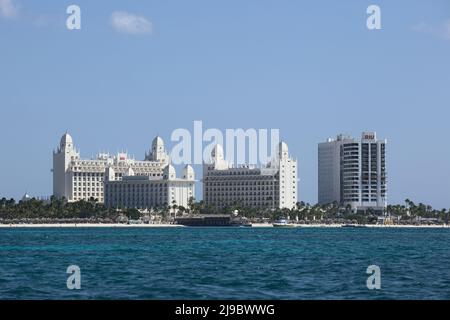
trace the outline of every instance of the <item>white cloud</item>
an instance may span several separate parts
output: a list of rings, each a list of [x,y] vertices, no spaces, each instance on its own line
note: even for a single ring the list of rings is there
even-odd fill
[[[427,23],[423,22],[422,22],[413,27],[413,31],[429,34],[440,37],[445,39],[450,40],[450,19],[439,25],[431,25]]]
[[[152,23],[144,17],[121,11],[116,11],[111,14],[110,22],[114,29],[116,29],[118,32],[132,34],[148,34],[152,32]]]
[[[13,0],[0,0],[0,16],[7,18],[13,18],[17,16],[19,8],[18,7],[16,4],[14,4]]]

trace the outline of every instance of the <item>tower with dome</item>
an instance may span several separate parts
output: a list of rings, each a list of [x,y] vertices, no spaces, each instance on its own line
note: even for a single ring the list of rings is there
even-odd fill
[[[232,206],[238,204],[246,207],[259,208],[286,208],[291,209],[296,206],[298,194],[297,185],[297,160],[290,156],[288,147],[285,142],[280,142],[278,146],[278,151],[274,159],[266,165],[262,166],[257,166],[243,165],[235,166],[225,160],[223,148],[219,143],[212,149],[210,161],[203,165],[203,199],[205,204],[220,208]]]
[[[132,157],[126,152],[122,152],[112,155],[108,153],[100,153],[95,157],[91,159],[81,158],[80,153],[75,147],[73,138],[67,131],[61,138],[58,146],[53,153],[53,195],[59,199],[63,198],[70,202],[82,200],[97,199],[100,203],[104,203],[104,188],[105,172],[109,171],[114,172],[114,179],[119,182],[124,177],[129,175],[150,177],[158,179],[162,178],[164,173],[164,169],[169,163],[169,156],[166,150],[163,139],[158,136],[154,138],[149,152],[145,154],[144,160],[137,160]]]

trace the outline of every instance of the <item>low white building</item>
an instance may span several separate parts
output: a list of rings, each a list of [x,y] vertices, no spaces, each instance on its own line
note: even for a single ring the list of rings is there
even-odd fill
[[[280,141],[278,153],[275,158],[268,165],[255,167],[244,165],[235,167],[225,160],[222,145],[216,145],[211,154],[211,162],[203,165],[203,199],[205,204],[221,208],[238,204],[245,207],[262,208],[286,208],[291,209],[295,207],[297,202],[297,160],[290,157],[287,144]]]
[[[187,208],[189,199],[194,197],[195,193],[195,176],[193,168],[188,164],[183,170],[182,178],[177,178],[175,169],[172,165],[168,165],[164,168],[163,177],[158,177],[141,175],[136,176],[131,168],[129,168],[127,174],[120,179],[116,179],[116,174],[112,166],[106,169],[105,176],[105,206],[112,208],[126,208],[147,209],[158,208],[175,205]]]
[[[146,176],[158,179],[162,178],[164,169],[169,163],[169,157],[165,149],[163,140],[157,136],[153,141],[151,151],[145,154],[145,160],[139,161],[132,158],[126,153],[119,153],[114,156],[109,154],[101,153],[94,159],[82,159],[79,152],[75,148],[72,137],[67,133],[62,136],[59,147],[53,153],[53,195],[58,198],[64,198],[71,202],[82,200],[96,199],[100,202],[104,202],[104,191],[103,187],[105,170],[110,167],[115,171],[115,179],[120,180],[131,168],[136,176]]]

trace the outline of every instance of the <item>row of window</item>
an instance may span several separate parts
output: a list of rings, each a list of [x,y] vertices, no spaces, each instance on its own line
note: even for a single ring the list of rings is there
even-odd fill
[[[100,192],[103,190],[100,188],[96,188],[92,187],[94,188],[73,188],[74,192],[92,192],[90,191],[95,192]]]
[[[86,186],[90,187],[91,185],[91,184],[89,181],[88,183],[84,182],[85,183],[77,182],[79,183],[74,182],[73,186],[75,187],[79,186],[78,187],[84,186],[85,188]],[[103,183],[97,183],[99,182],[95,183],[93,181],[92,186],[98,186],[96,187],[103,186]]]
[[[244,182],[240,181],[222,182],[217,182],[205,181],[206,186],[236,186],[240,185],[251,186],[257,186],[255,185],[262,186],[271,186],[278,183],[278,181],[274,182],[275,181],[261,181],[247,182],[249,181]]]
[[[228,176],[220,176],[208,175],[204,177],[204,180],[215,181],[244,181],[271,181],[278,180],[279,176],[263,176],[257,175],[259,176],[253,176],[245,177],[245,180],[240,177],[232,176],[226,175]]]
[[[205,190],[216,191],[223,191],[221,192],[228,191],[252,191],[256,192],[267,191],[273,192],[279,190],[278,188],[268,187],[266,187],[262,186],[257,188],[253,187],[226,187],[215,187],[207,186],[206,185]],[[285,186],[281,186],[282,193],[284,193]],[[296,186],[292,186],[292,189],[296,189]]]
[[[81,177],[102,177],[104,176],[104,172],[74,172],[73,174],[74,178]]]
[[[97,198],[101,198],[103,197],[103,193],[99,192],[95,193],[96,192],[92,193],[78,192],[80,193],[74,192],[73,195],[74,198],[79,198],[88,199],[92,197]]]
[[[160,190],[164,188],[168,188],[168,184],[167,183],[147,184],[127,184],[119,183],[121,184],[112,183],[110,184],[105,185],[105,190],[111,189],[114,190],[130,189],[137,190],[135,189],[148,190],[158,189]]]

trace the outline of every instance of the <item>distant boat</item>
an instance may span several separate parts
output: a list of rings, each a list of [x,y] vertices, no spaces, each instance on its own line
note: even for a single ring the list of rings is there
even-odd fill
[[[295,225],[291,223],[288,223],[286,219],[280,219],[278,220],[273,223],[273,227],[295,227]]]
[[[238,226],[240,227],[252,227],[252,223],[243,223]]]

